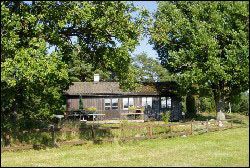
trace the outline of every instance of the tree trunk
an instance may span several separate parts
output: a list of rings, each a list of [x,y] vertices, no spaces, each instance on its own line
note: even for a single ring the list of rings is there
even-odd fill
[[[225,98],[223,94],[222,95],[221,91],[218,91],[218,90],[214,92],[214,97],[216,106],[217,116],[217,120],[225,120],[225,113],[224,115],[225,109],[224,110],[225,105]]]

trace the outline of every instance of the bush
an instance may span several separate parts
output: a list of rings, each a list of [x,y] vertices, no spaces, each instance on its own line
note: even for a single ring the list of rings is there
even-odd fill
[[[163,121],[164,121],[165,124],[168,124],[170,119],[170,111],[165,111],[167,112],[163,112],[161,116]]]
[[[196,112],[195,100],[194,96],[190,94],[188,94],[186,98],[186,110],[187,110],[186,114],[186,118],[194,118],[196,115],[197,110]]]
[[[136,110],[136,107],[135,106],[132,106],[128,107],[129,112],[130,111],[132,111]]]
[[[95,107],[88,107],[84,109],[88,112],[94,112],[98,109]]]
[[[213,98],[201,97],[200,100],[200,108],[201,112],[206,112],[211,113],[216,111],[214,99],[213,101]]]
[[[236,96],[231,99],[231,108],[232,112],[236,113],[240,113],[245,114],[249,111],[249,95],[246,91],[245,93],[241,93],[241,94]]]

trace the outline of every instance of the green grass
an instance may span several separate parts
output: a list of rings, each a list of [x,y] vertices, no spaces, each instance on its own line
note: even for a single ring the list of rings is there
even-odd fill
[[[80,167],[89,166],[249,166],[249,128],[238,128],[215,132],[212,132],[205,134],[186,137],[178,137],[170,139],[157,139],[126,143],[121,145],[117,143],[109,144],[94,145],[89,143],[81,146],[65,147],[37,151],[33,150],[13,152],[3,152],[1,155],[1,166],[82,166]]]

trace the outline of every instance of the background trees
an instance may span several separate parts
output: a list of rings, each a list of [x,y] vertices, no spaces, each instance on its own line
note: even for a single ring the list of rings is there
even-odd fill
[[[176,73],[178,80],[185,90],[189,91],[195,83],[199,91],[205,88],[211,88],[213,93],[217,112],[217,119],[224,119],[223,111],[225,102],[227,98],[240,93],[248,89],[249,59],[248,61],[249,50],[248,46],[249,36],[249,11],[249,2],[175,2],[159,2],[158,9],[154,16],[155,20],[151,30],[151,41],[157,51],[162,64],[171,72]]]
[[[171,75],[167,70],[167,69],[162,66],[159,61],[155,59],[148,56],[147,55],[146,53],[142,53],[137,55],[133,58],[133,63],[132,63],[135,68],[136,72],[136,78],[137,82],[155,82],[168,81],[172,80]]]

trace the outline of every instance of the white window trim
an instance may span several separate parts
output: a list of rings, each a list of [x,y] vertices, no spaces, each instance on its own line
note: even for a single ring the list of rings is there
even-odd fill
[[[150,103],[149,99],[151,98],[151,102],[150,106],[152,109],[153,103],[153,97],[143,97],[141,98],[146,98],[146,106],[143,107],[147,108],[148,104],[149,101]],[[143,106],[142,103],[141,105]]]
[[[104,110],[110,110],[111,108],[111,103],[112,103],[110,98],[104,98]],[[105,101],[106,99],[110,100],[110,105],[108,106],[106,106],[106,102]],[[106,107],[109,107],[109,109],[106,109]]]
[[[172,107],[172,101],[171,97],[166,97],[166,108],[171,109]],[[170,106],[168,106],[168,100],[170,100]]]
[[[118,109],[119,105],[119,98],[111,98],[111,109],[116,110]],[[113,106],[113,99],[117,99],[117,106]],[[117,108],[112,108],[115,107]]]
[[[129,110],[127,109],[131,106],[134,106],[134,98],[133,97],[129,97],[127,98],[123,98],[123,102],[122,100],[123,104],[123,110]],[[125,108],[124,105],[124,99],[127,99],[128,104],[128,108]],[[129,99],[130,101],[132,99],[133,104],[130,104],[130,103]]]

